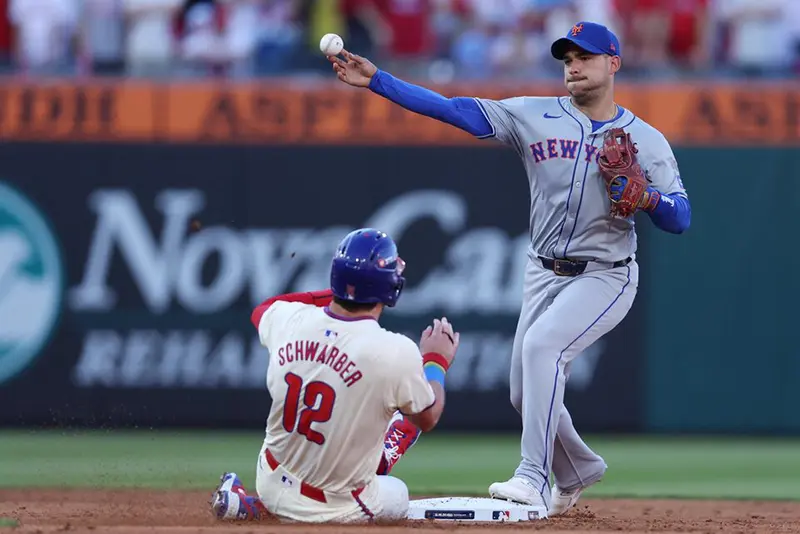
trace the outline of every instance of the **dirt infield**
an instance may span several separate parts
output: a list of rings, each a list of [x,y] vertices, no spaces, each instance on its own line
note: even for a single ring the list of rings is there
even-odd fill
[[[566,516],[528,523],[480,525],[415,522],[399,525],[373,526],[324,526],[281,525],[274,522],[230,524],[219,523],[211,517],[207,503],[211,492],[144,491],[4,490],[0,492],[0,518],[15,518],[20,526],[9,531],[15,533],[48,533],[52,532],[138,534],[179,534],[225,532],[241,534],[292,533],[313,531],[334,534],[378,530],[382,533],[400,533],[412,528],[416,532],[467,529],[473,532],[495,532],[499,529],[527,529],[545,532],[576,533],[627,532],[800,533],[800,503],[795,502],[596,500],[587,499]]]

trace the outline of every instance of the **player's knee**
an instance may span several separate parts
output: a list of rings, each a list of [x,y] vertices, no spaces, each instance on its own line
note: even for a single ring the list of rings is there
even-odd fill
[[[409,494],[407,485],[401,479],[391,476],[379,476],[378,478],[380,497],[383,509],[382,517],[391,520],[402,520],[407,518],[409,503]]]
[[[549,359],[558,359],[560,353],[564,347],[559,347],[551,335],[547,335],[536,328],[530,328],[526,334],[523,342],[522,353],[522,357],[526,362],[537,361],[541,361]]]

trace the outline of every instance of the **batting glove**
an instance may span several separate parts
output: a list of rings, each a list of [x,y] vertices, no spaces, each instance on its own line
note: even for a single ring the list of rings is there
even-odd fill
[[[648,212],[652,212],[658,204],[660,200],[660,193],[652,187],[648,187],[645,193],[643,193],[641,198],[637,205],[637,209]],[[609,195],[612,200],[618,202],[622,197],[622,193],[627,185],[628,177],[621,176],[616,178],[614,182],[609,188]]]

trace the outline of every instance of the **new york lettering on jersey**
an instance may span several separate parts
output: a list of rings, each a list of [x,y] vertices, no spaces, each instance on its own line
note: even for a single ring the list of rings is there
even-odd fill
[[[530,146],[531,154],[537,164],[547,160],[560,159],[575,160],[579,154],[578,147],[581,141],[550,138],[544,141],[533,142]],[[597,151],[597,147],[587,144],[583,144],[583,150],[585,155],[582,161],[589,162],[593,161],[597,163],[600,155]]]

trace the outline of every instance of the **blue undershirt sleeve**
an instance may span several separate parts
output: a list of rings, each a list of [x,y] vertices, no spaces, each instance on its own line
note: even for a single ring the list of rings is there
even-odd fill
[[[478,104],[473,97],[456,97],[448,98],[426,88],[403,81],[384,71],[378,70],[371,78],[369,86],[370,90],[410,111],[433,118],[457,127],[477,137],[486,137],[493,134],[493,128]]]
[[[679,234],[685,231],[689,227],[691,219],[691,207],[688,198],[680,194],[661,194],[659,202],[653,210],[648,213],[654,224],[659,228],[667,232],[675,234]]]

